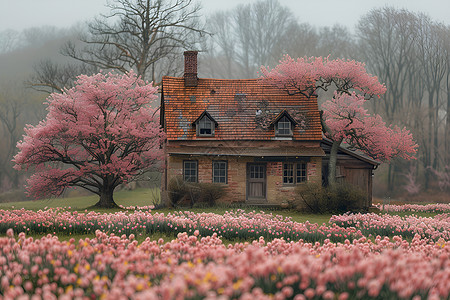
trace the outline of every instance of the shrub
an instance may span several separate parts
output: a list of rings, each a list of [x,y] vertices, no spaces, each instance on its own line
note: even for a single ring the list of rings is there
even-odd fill
[[[187,193],[188,193],[187,189],[186,184],[182,177],[174,177],[169,181],[168,186],[168,197],[172,206],[175,207],[179,205],[186,197]]]
[[[305,210],[314,213],[344,213],[348,211],[358,210],[367,197],[365,193],[359,189],[351,185],[343,183],[334,185],[335,186],[322,187],[321,184],[313,183],[307,183],[298,186],[295,191],[297,196],[297,198],[293,205],[297,210]]]
[[[195,204],[199,203],[203,203],[211,206],[215,205],[216,201],[220,198],[225,195],[226,192],[224,186],[216,183],[196,183],[186,182],[180,177],[174,177],[169,181],[168,188],[168,194],[171,204],[175,207],[181,205],[188,205],[191,207]]]
[[[196,203],[205,203],[209,205],[209,206],[213,206],[215,205],[217,200],[224,196],[226,193],[226,191],[223,185],[216,183],[197,183],[198,187],[197,191],[199,192],[195,200]]]

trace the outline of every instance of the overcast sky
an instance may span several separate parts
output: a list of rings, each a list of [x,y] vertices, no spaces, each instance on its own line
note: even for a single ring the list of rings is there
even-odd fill
[[[450,25],[450,0],[328,0],[314,1],[308,0],[279,0],[281,4],[292,9],[300,22],[306,22],[315,26],[331,26],[337,23],[347,26],[352,30],[359,18],[370,10],[388,5],[398,8],[405,8],[414,12],[424,12],[435,20]],[[47,25],[62,27],[69,27],[79,22],[85,21],[102,12],[106,12],[104,5],[107,0],[0,0],[0,31],[8,29],[21,30],[25,28]],[[229,10],[239,4],[250,3],[257,0],[201,0],[205,14],[218,10]]]

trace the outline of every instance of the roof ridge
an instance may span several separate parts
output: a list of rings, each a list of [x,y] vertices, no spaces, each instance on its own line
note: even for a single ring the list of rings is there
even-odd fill
[[[198,80],[204,80],[221,81],[255,81],[262,80],[261,78],[257,78],[239,79],[227,79],[209,78],[198,78]],[[184,80],[184,77],[167,76],[163,76],[163,80],[164,78],[171,79],[175,79]]]

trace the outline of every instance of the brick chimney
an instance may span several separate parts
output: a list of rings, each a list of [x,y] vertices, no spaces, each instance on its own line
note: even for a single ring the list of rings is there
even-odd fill
[[[184,54],[185,69],[184,74],[184,79],[185,87],[196,87],[198,83],[197,70],[197,57],[198,51],[185,51]]]

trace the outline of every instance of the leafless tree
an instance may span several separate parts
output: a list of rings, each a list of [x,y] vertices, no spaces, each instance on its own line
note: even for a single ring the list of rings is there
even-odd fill
[[[388,88],[383,100],[380,101],[382,108],[375,104],[379,111],[381,109],[386,115],[389,121],[392,122],[395,114],[401,107],[408,77],[407,71],[412,62],[412,55],[416,26],[415,27],[416,18],[413,14],[405,10],[399,10],[389,7],[379,8],[371,11],[360,20],[357,27],[357,33],[360,51],[362,58],[367,64],[369,69],[379,76],[381,81],[385,83]]]
[[[439,129],[441,122],[439,112],[442,108],[441,93],[441,89],[447,70],[447,63],[446,50],[442,33],[444,29],[442,25],[434,22],[426,15],[421,14],[418,16],[419,24],[417,27],[417,40],[416,47],[419,61],[424,75],[423,80],[428,99],[427,111],[428,111],[427,129],[428,129],[426,144],[428,147],[424,157],[426,168],[425,186],[428,187],[429,180],[431,175],[429,167],[437,169],[440,157],[439,148]]]
[[[384,115],[390,124],[398,120],[399,113],[403,113],[405,101],[413,99],[406,96],[411,79],[418,79],[417,67],[414,50],[414,45],[416,37],[417,17],[412,13],[406,10],[399,10],[389,7],[372,10],[367,14],[361,18],[357,26],[357,33],[359,52],[362,60],[366,62],[369,70],[380,77],[380,81],[385,83],[388,88],[386,93],[382,99],[372,102],[375,112]],[[395,181],[395,163],[389,164],[387,180],[389,192],[394,189]],[[415,88],[409,93],[416,93],[416,86],[411,86]],[[421,94],[419,99],[415,99],[419,104],[421,100]],[[411,124],[402,124],[407,125],[411,126]]]
[[[348,59],[355,58],[356,53],[355,50],[355,43],[354,38],[348,28],[340,24],[336,24],[331,27],[321,27],[318,34],[319,38],[317,47],[317,51],[315,56],[329,56],[332,58],[343,58]]]
[[[320,38],[315,27],[313,27],[307,23],[299,23],[295,22],[290,24],[286,29],[282,37],[282,41],[276,45],[274,47],[275,56],[279,56],[282,54],[288,54],[292,57],[305,57],[318,56],[318,47]]]
[[[242,4],[231,10],[217,13],[210,17],[209,22],[210,29],[213,35],[215,49],[218,59],[227,62],[225,71],[228,78],[254,78],[261,65],[266,65],[278,61],[281,55],[273,50],[279,45],[283,43],[286,31],[291,26],[296,23],[296,21],[291,11],[287,8],[283,6],[276,0],[261,0],[250,4]]]
[[[16,145],[23,131],[22,129],[24,125],[24,108],[28,98],[28,94],[23,87],[13,83],[3,83],[0,89],[0,138],[2,142],[0,144],[0,191],[2,191],[6,182],[9,188],[17,188],[19,183],[19,173],[12,168],[11,160],[16,152]]]
[[[239,67],[235,61],[236,55],[236,43],[232,25],[232,16],[230,13],[223,11],[218,11],[207,18],[207,30],[212,33],[211,38],[203,40],[205,44],[202,48],[206,50],[202,55],[202,63],[200,66],[202,72],[209,77],[218,78],[237,78],[240,74]]]
[[[379,76],[381,81],[385,83],[388,89],[383,99],[373,102],[376,112],[386,116],[389,122],[407,126],[412,129],[414,135],[420,146],[418,158],[424,175],[424,188],[429,188],[432,173],[430,168],[437,169],[445,163],[447,155],[444,149],[450,149],[446,137],[450,130],[448,112],[450,105],[449,86],[448,82],[449,74],[449,28],[436,22],[424,14],[395,9],[390,7],[385,7],[371,11],[361,19],[357,27],[358,46],[360,54],[370,70]],[[395,183],[396,171],[403,167],[399,163],[389,164],[388,177],[388,190],[393,190]],[[415,167],[419,168],[418,162]]]
[[[49,59],[45,59],[33,66],[34,72],[29,79],[25,81],[26,85],[38,91],[46,93],[62,92],[66,88],[71,88],[76,77],[81,74],[92,74],[98,72],[98,69],[93,65],[68,63],[64,65],[56,63]]]
[[[20,36],[19,32],[9,29],[10,30],[5,30],[0,32],[0,54],[5,53],[11,52],[15,50],[20,47],[21,43]]]
[[[69,42],[62,48],[62,53],[87,64],[95,66],[101,69],[113,69],[123,73],[133,69],[144,79],[155,81],[159,78],[158,70],[165,74],[174,70],[163,68],[159,65],[166,63],[170,66],[173,61],[172,55],[176,54],[180,55],[182,49],[195,49],[197,37],[207,33],[204,29],[199,16],[200,6],[195,0],[114,0],[106,5],[111,9],[109,15],[102,15],[88,24],[88,33],[80,37],[84,47],[80,48],[73,42]]]
[[[446,110],[445,129],[445,145],[444,149],[445,157],[444,161],[446,166],[450,166],[450,26],[446,26],[443,30],[443,40],[445,49],[446,69],[445,79],[444,84],[444,88],[447,95],[446,103],[446,107],[445,112]]]

